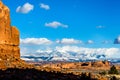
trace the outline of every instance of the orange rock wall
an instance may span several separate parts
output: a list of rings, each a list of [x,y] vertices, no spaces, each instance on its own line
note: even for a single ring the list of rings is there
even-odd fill
[[[20,59],[20,55],[19,40],[19,32],[17,28],[16,27],[12,27],[10,24],[10,12],[8,7],[6,6],[0,1],[0,60],[8,60],[12,61],[14,59]]]

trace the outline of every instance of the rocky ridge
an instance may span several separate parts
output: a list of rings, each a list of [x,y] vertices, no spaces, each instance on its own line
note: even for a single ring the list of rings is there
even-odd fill
[[[91,68],[95,69],[93,70],[97,69],[105,70],[109,70],[110,66],[110,62],[106,61],[95,61],[91,62],[63,62],[53,63],[49,63],[41,65],[41,66],[45,68],[48,67],[54,69],[91,69],[89,68],[93,69]]]

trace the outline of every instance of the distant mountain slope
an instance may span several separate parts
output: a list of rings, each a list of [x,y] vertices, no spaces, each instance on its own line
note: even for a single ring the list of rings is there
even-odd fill
[[[27,61],[86,61],[101,60],[106,60],[106,59],[112,62],[120,62],[120,59],[117,59],[107,58],[105,57],[107,56],[102,54],[102,55],[95,53],[94,53],[90,55],[89,56],[84,54],[85,53],[79,53],[81,54],[77,53],[70,52],[66,52],[52,51],[54,52],[46,53],[38,53],[31,55],[27,55],[21,56],[21,58]]]

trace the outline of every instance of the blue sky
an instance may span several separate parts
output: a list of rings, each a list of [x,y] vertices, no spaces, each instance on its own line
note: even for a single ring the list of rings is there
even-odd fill
[[[49,41],[52,42],[52,47],[59,46],[63,43],[62,47],[63,46],[66,45],[84,47],[101,48],[106,47],[108,48],[115,47],[119,48],[120,40],[120,36],[119,38],[120,32],[120,1],[118,0],[13,0],[2,0],[4,4],[6,4],[10,9],[11,20],[11,24],[17,26],[17,27],[20,31],[20,36],[21,40],[25,40],[22,42],[25,44],[29,43],[33,44],[37,41],[34,39],[39,39],[38,42],[39,48],[43,47],[39,41],[45,41],[49,43]],[[113,44],[116,37],[117,39],[117,44]],[[48,47],[48,45],[43,45],[46,47]]]
[[[64,38],[64,37],[80,39],[84,40],[93,39],[93,40],[99,38],[115,40],[113,39],[119,35],[120,17],[120,1],[118,0],[76,0],[68,0],[70,1],[64,0],[41,0],[36,0],[38,1],[32,0],[16,0],[13,2],[12,2],[9,0],[3,0],[4,4],[6,4],[10,9],[11,13],[12,25],[14,25],[18,27],[21,33],[21,38],[32,37],[46,37],[51,39]],[[23,6],[27,2],[34,6],[34,9],[27,13],[26,14],[22,13],[16,12],[17,7],[19,6]],[[54,22],[52,21],[57,21],[62,23],[68,25],[68,28],[61,28],[53,29],[45,26],[45,23],[48,22]],[[50,9],[48,10],[47,10],[40,8],[40,4],[42,3],[48,5],[49,5]],[[99,29],[95,28],[98,26],[104,26],[104,29]]]

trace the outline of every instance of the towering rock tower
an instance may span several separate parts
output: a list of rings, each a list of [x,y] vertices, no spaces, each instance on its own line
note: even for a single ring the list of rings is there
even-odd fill
[[[20,61],[20,54],[19,41],[20,43],[19,38],[19,32],[17,28],[13,26],[11,26],[10,19],[10,11],[8,7],[6,6],[0,1],[0,67],[10,66],[10,64],[14,64],[15,62]]]

